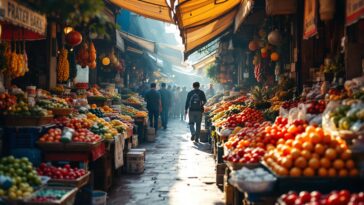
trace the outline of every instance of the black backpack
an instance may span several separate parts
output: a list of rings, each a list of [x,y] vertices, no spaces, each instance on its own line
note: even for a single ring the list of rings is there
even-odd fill
[[[200,110],[202,105],[202,102],[198,93],[196,92],[195,91],[191,97],[190,102],[190,110]]]

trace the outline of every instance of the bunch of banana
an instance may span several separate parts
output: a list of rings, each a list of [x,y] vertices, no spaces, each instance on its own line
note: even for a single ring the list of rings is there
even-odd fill
[[[68,50],[64,48],[63,48],[60,53],[58,60],[57,69],[57,80],[60,82],[64,82],[68,80],[69,79],[70,69],[68,58]]]
[[[11,51],[11,49],[9,45],[7,45],[6,48],[5,54],[4,54],[6,59],[7,59],[8,70],[13,78],[21,77],[25,75],[25,73],[29,71],[27,59],[27,55],[24,50],[23,53],[19,53],[19,54],[14,50],[15,51]]]

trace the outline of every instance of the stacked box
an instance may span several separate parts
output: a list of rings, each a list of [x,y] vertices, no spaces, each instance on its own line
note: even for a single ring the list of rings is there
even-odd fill
[[[147,131],[147,142],[154,142],[156,137],[156,133],[154,128],[148,128]]]
[[[134,148],[138,147],[139,143],[138,140],[138,136],[137,135],[133,135],[132,138],[132,148]]]
[[[131,151],[127,153],[127,172],[133,174],[139,174],[144,172],[144,156],[143,152],[141,152]]]

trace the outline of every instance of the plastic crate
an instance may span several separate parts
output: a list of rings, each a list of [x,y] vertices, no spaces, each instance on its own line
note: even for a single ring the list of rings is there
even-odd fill
[[[9,149],[26,148],[34,148],[36,147],[36,143],[41,135],[44,129],[42,128],[5,128],[4,131],[4,138]]]
[[[20,148],[18,149],[14,149],[10,151],[10,155],[12,155],[17,158],[25,157],[29,159],[29,161],[34,165],[32,166],[36,166],[36,167],[40,165],[42,160],[41,151],[38,149]]]

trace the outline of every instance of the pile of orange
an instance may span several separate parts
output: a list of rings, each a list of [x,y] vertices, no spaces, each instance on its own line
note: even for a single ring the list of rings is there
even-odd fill
[[[297,177],[302,176],[311,176],[332,177],[337,176],[342,177],[353,176],[357,176],[359,172],[355,165],[354,161],[352,160],[351,151],[347,146],[346,142],[341,139],[332,137],[329,135],[324,134],[323,128],[317,128],[313,126],[307,126],[304,133],[297,135],[294,140],[279,140],[276,148],[269,151],[264,157],[265,162],[277,175]]]

